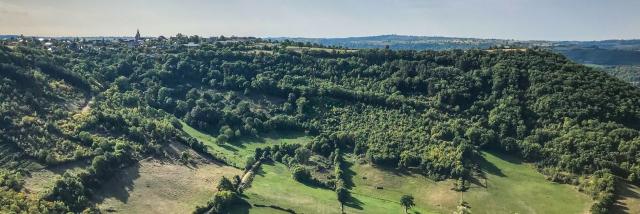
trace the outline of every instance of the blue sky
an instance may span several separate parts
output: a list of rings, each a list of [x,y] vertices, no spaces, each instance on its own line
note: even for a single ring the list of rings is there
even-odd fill
[[[145,36],[172,35],[179,33],[207,36],[227,35],[270,37],[282,36],[305,37],[341,37],[389,34],[494,38],[530,40],[591,40],[640,38],[640,0],[403,0],[228,0],[224,1],[214,0],[112,0],[108,1],[86,0],[0,0],[0,34],[17,34],[51,36],[95,36],[110,35],[114,36],[133,35],[138,27]]]

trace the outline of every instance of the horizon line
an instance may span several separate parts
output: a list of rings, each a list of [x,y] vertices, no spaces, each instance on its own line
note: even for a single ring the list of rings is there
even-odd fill
[[[467,39],[494,40],[514,41],[523,42],[541,41],[546,42],[586,42],[609,41],[625,41],[640,40],[640,37],[636,38],[612,38],[606,39],[578,40],[557,40],[535,39],[519,39],[507,38],[485,37],[452,36],[440,35],[418,35],[396,34],[390,33],[392,34],[379,34],[346,36],[324,37],[315,37],[293,36],[248,36],[230,35],[228,36],[223,34],[217,35],[212,35],[204,36],[196,34],[191,35],[181,34],[185,36],[198,36],[202,38],[208,38],[224,36],[225,37],[257,38],[264,39],[338,39],[361,38],[369,37],[386,36],[422,37],[433,38]],[[120,38],[135,37],[135,32],[133,36],[127,35],[88,35],[82,36],[60,35],[51,36],[37,35],[9,34],[0,34],[0,36],[18,36],[48,38],[101,38],[99,37],[108,38]],[[156,38],[161,36],[170,37],[175,36],[182,33],[178,33],[174,35],[142,35],[143,38]]]

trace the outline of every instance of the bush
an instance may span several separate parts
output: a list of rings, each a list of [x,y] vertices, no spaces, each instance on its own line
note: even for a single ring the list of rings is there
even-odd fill
[[[296,166],[292,168],[292,173],[293,179],[299,182],[308,182],[310,179],[311,181],[311,175],[309,171],[305,168],[301,166]]]
[[[213,197],[207,204],[205,207],[197,206],[193,214],[202,214],[207,213],[211,211],[210,213],[224,213],[227,209],[232,207],[242,201],[235,192],[229,191],[218,191]]]

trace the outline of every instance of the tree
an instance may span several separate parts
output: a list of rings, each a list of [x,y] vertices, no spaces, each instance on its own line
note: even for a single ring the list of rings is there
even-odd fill
[[[186,152],[188,151],[183,151],[182,153],[181,151],[180,159],[182,162],[186,164],[187,163],[190,161],[190,153]]]
[[[233,182],[235,186],[239,186],[241,183],[241,179],[239,175],[234,175],[233,180]]]
[[[308,181],[311,177],[310,173],[308,170],[301,166],[295,166],[292,171],[293,171],[292,175],[294,179],[295,180],[299,182],[304,182]]]
[[[294,156],[298,163],[303,163],[301,164],[307,163],[312,153],[311,152],[309,149],[302,147],[301,147],[295,150],[295,156]]]
[[[401,205],[404,207],[405,211],[405,213],[407,213],[409,209],[415,205],[414,202],[414,197],[410,195],[403,195],[400,200]]]
[[[336,189],[337,198],[340,203],[341,207],[341,212],[344,213],[344,203],[348,200],[349,196],[349,193],[344,187],[340,187]]]
[[[297,112],[302,115],[306,113],[308,108],[307,106],[308,102],[306,98],[305,97],[301,97],[296,100]]]
[[[234,191],[234,186],[232,182],[229,179],[224,176],[223,176],[221,180],[218,182],[217,189],[219,191]]]
[[[247,170],[252,168],[253,166],[257,161],[253,156],[247,156],[245,160],[245,169],[247,169]]]

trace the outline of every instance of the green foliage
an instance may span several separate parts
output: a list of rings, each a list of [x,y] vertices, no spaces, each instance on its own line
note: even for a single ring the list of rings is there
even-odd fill
[[[218,191],[235,191],[235,187],[233,183],[227,178],[223,176],[218,183],[217,187],[216,187]]]
[[[20,173],[14,172],[10,172],[3,170],[5,169],[0,169],[0,187],[8,188],[9,189],[15,191],[19,191],[23,188],[24,182]]]
[[[308,149],[303,147],[301,147],[295,150],[295,156],[294,156],[297,162],[303,164],[307,163],[312,154],[311,155],[311,150]]]
[[[624,81],[626,81],[637,87],[640,87],[640,65],[635,65],[631,66],[608,66],[602,67],[602,70],[611,75]]]
[[[229,209],[242,202],[242,200],[235,192],[231,191],[218,191],[213,197],[207,204],[207,205],[203,207],[199,205],[194,212],[194,214],[215,213],[226,213]]]
[[[291,169],[292,173],[292,178],[297,181],[300,182],[304,183],[310,181],[312,177],[311,176],[310,172],[305,168],[301,166],[295,166]]]
[[[253,156],[248,156],[248,158],[247,156],[245,160],[244,169],[246,169],[247,170],[252,168],[253,166],[257,161]]]
[[[607,171],[597,171],[590,177],[585,181],[579,185],[580,190],[585,192],[591,195],[595,202],[591,207],[590,211],[595,214],[600,214],[609,213],[609,209],[612,207],[615,202],[615,177]]]
[[[65,213],[70,212],[66,205],[58,201],[54,202],[47,202],[49,201],[35,199],[26,195],[22,193],[11,190],[6,190],[0,189],[0,198],[3,200],[0,200],[0,213],[12,213],[29,214],[33,214],[60,213]]]
[[[59,201],[50,202],[42,199],[25,195],[22,188],[24,184],[21,173],[16,171],[7,171],[3,169],[0,169],[0,213],[63,213],[68,212],[69,208],[63,203]]]
[[[84,210],[89,204],[89,193],[82,182],[78,177],[65,173],[62,179],[56,181],[55,185],[49,194],[48,199],[54,201],[62,201],[68,206],[70,210],[77,212]]]
[[[173,43],[179,41],[191,41],[189,37],[177,37],[172,41],[152,41],[156,48],[132,48],[116,43],[106,43],[93,48],[79,49],[80,41],[60,47],[53,54],[29,43],[0,50],[0,129],[0,140],[45,164],[55,164],[88,158],[94,159],[87,174],[60,182],[51,196],[67,202],[72,211],[80,211],[86,204],[87,193],[120,167],[146,156],[163,153],[161,148],[170,143],[182,143],[204,154],[211,148],[236,148],[239,141],[259,137],[273,131],[303,131],[316,137],[309,145],[272,147],[249,154],[255,160],[266,158],[293,166],[294,177],[304,180],[309,172],[293,165],[307,164],[312,152],[328,158],[337,149],[365,157],[373,164],[414,169],[437,179],[466,177],[477,164],[479,150],[489,148],[512,152],[545,168],[578,174],[589,174],[603,170],[635,180],[640,172],[640,105],[640,90],[598,71],[576,64],[557,54],[537,49],[518,50],[416,51],[367,50],[351,51],[340,49],[331,52],[298,45],[296,49],[287,48],[291,43],[265,45],[259,40],[223,43],[204,42],[194,50]],[[217,136],[216,145],[205,144],[186,135],[176,117],[199,131]],[[341,177],[340,167],[336,167],[336,179]],[[241,159],[235,165],[243,166]]]
[[[405,209],[405,213],[407,213],[407,210],[414,206],[415,206],[414,199],[414,197],[410,195],[403,195],[400,199],[400,203]]]

